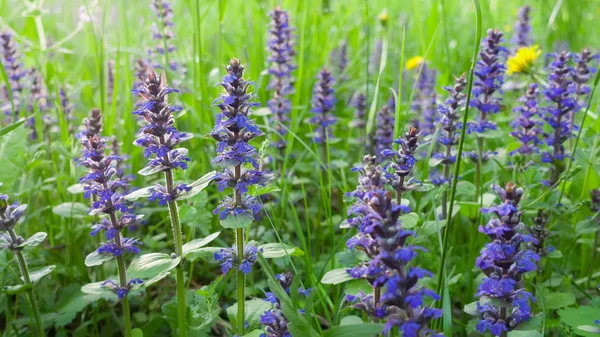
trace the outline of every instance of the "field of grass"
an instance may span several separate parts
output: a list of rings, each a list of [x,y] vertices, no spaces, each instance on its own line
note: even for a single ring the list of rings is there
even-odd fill
[[[599,336],[600,127],[597,86],[600,55],[600,0],[262,0],[60,0],[0,0],[0,312],[1,336],[247,336],[251,337],[376,336]],[[524,5],[530,9],[528,21],[523,19]],[[515,42],[520,31],[525,42]]]

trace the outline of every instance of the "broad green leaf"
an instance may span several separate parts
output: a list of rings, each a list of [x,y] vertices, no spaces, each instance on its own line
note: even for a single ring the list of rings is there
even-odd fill
[[[354,315],[349,315],[344,317],[343,317],[340,322],[340,326],[353,325],[363,324],[364,323],[361,317]]]
[[[148,187],[144,188],[138,189],[126,195],[124,198],[129,201],[134,201],[141,198],[145,198],[149,197],[151,193],[150,190],[154,187],[152,186]]]
[[[258,196],[262,195],[281,191],[279,187],[275,185],[268,185],[264,186],[252,185],[249,189],[249,194],[253,196]]]
[[[43,268],[30,272],[30,278],[31,282],[35,284],[36,283],[43,277],[49,274],[54,270],[56,266],[54,265],[50,265]],[[23,280],[22,276],[21,279]]]
[[[245,228],[249,226],[254,220],[254,216],[248,212],[244,212],[238,215],[230,214],[224,219],[220,221],[222,228],[232,229]]]
[[[418,185],[411,188],[411,190],[421,192],[426,192],[432,190],[435,186],[431,184],[423,183],[425,184]]]
[[[445,227],[446,223],[446,220],[427,220],[429,221],[425,221],[421,227],[421,229],[422,233],[426,236],[431,235],[438,232],[441,228]]]
[[[132,337],[142,337],[144,336],[143,332],[144,331],[139,328],[134,328],[132,331]]]
[[[105,262],[112,260],[115,256],[111,254],[101,254],[96,250],[91,253],[87,255],[85,261],[85,265],[89,267],[94,266],[101,265]]]
[[[576,299],[574,295],[570,293],[548,293],[543,298],[545,303],[544,307],[547,309],[557,309],[570,306],[570,305],[574,304]]]
[[[217,247],[203,247],[198,249],[193,252],[189,253],[185,258],[189,261],[194,261],[199,258],[206,261],[210,262],[214,262],[214,253],[218,252],[223,248]]]
[[[361,324],[343,325],[333,327],[325,331],[324,337],[337,337],[360,336],[374,336],[382,332],[384,325],[375,323],[363,323]]]
[[[583,326],[578,326],[577,329],[580,330],[592,333],[599,334],[600,334],[600,328],[596,326],[586,325],[581,325]]]
[[[216,232],[204,238],[196,239],[188,242],[183,245],[182,250],[183,248],[182,253],[184,257],[191,253],[192,253],[208,244],[218,237],[220,234],[220,232]]]
[[[108,301],[112,301],[114,302],[118,301],[118,296],[109,288],[102,285],[104,281],[89,283],[81,287],[81,291],[86,294],[96,295]]]
[[[428,163],[430,167],[434,167],[440,164],[444,160],[440,158],[430,158],[428,162]]]
[[[473,316],[479,316],[480,314],[478,310],[477,309],[477,305],[478,301],[475,301],[465,305],[464,304],[463,311],[466,313]]]
[[[577,327],[584,325],[594,324],[593,322],[600,317],[600,308],[596,308],[589,306],[581,306],[577,308],[572,307],[559,310],[558,313],[560,317],[560,321],[566,325],[572,328],[577,335],[581,336],[596,337],[597,334],[589,332],[582,330],[578,330]]]
[[[47,236],[47,233],[43,232],[37,232],[28,238],[25,242],[21,243],[18,247],[24,247],[28,246],[30,247],[34,247],[38,245],[42,242],[44,241]]]
[[[2,288],[2,292],[8,295],[14,295],[25,292],[32,288],[32,284],[19,284],[21,285],[9,286],[3,286]]]
[[[408,229],[413,228],[418,224],[419,218],[418,214],[417,214],[413,212],[405,214],[404,214],[400,216],[400,219],[403,227]]]
[[[72,185],[67,188],[67,191],[72,194],[79,194],[84,192],[84,185],[79,183]]]
[[[278,258],[290,255],[296,256],[300,256],[304,255],[304,252],[298,248],[289,246],[285,244],[281,243],[270,243],[268,244],[264,244],[258,247],[259,250],[265,258]]]
[[[554,259],[559,259],[563,257],[563,255],[561,251],[559,250],[554,250],[550,252],[546,255],[547,258]]]
[[[356,295],[360,293],[361,291],[366,294],[371,292],[373,291],[373,287],[372,286],[367,280],[363,279],[353,279],[345,283],[344,292],[346,294],[352,295]]]
[[[180,263],[181,257],[172,257],[171,255],[163,253],[149,253],[137,257],[132,261],[127,269],[127,276],[130,278],[140,278],[145,280],[152,279],[159,276],[162,276],[177,266]]]
[[[182,192],[182,193],[178,195],[177,200],[184,200],[192,197],[196,195],[206,188],[213,180],[216,174],[216,171],[211,171],[203,176],[199,179],[188,185],[190,188],[190,190],[186,192]]]
[[[142,176],[149,176],[163,171],[167,168],[164,166],[160,165],[158,166],[147,166],[138,171],[138,174]]]
[[[264,312],[270,310],[272,307],[271,303],[266,301],[262,299],[254,299],[250,300],[245,300],[245,320],[248,324],[248,330],[256,329],[260,327],[260,316],[264,314]],[[226,311],[230,322],[237,322],[237,301],[236,303],[228,307]]]
[[[74,202],[66,202],[56,206],[52,208],[53,213],[61,217],[70,218],[81,219],[87,217],[89,212],[89,207],[82,203]]]
[[[332,285],[343,283],[353,279],[348,273],[346,268],[337,268],[339,269],[334,269],[329,271],[325,274],[321,280],[321,283],[326,284],[334,284]]]
[[[514,330],[509,332],[508,331],[507,337],[542,337],[542,335],[539,331],[535,330]]]

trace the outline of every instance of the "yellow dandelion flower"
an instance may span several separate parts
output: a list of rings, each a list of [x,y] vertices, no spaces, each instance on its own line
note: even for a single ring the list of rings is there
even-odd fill
[[[411,58],[406,62],[405,66],[407,70],[411,70],[415,69],[421,65],[424,61],[424,58],[420,56],[416,56]]]
[[[389,20],[389,14],[386,12],[382,12],[378,17],[380,24],[385,27],[387,24]]]
[[[541,51],[537,45],[532,46],[524,47],[519,48],[514,56],[509,57],[507,64],[507,74],[520,73],[529,73],[536,59],[541,55]]]

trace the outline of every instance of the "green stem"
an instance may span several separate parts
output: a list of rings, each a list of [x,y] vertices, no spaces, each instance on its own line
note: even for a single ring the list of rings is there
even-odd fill
[[[444,229],[442,245],[442,254],[438,273],[437,288],[438,295],[443,287],[445,262],[448,250],[448,238],[452,223],[453,217],[452,215],[456,191],[457,182],[460,171],[460,167],[464,144],[466,136],[466,127],[469,115],[469,109],[470,105],[466,104],[465,111],[463,116],[461,132],[459,142],[456,162],[450,193],[448,216],[446,228]],[[474,51],[468,79],[466,102],[470,101],[474,75],[475,66],[480,45],[482,27],[481,20],[481,8],[478,0],[473,0],[476,10],[476,36],[474,44]]]
[[[237,295],[238,299],[237,326],[237,334],[241,336],[244,334],[245,322],[245,279],[244,274],[238,267],[237,274]],[[237,228],[236,231],[236,242],[237,246],[238,256],[239,257],[243,256],[244,248],[244,233],[243,228]]]
[[[183,241],[182,230],[177,205],[175,201],[169,201],[168,205],[172,228],[174,245],[176,255],[182,259],[176,269],[176,291],[178,315],[178,336],[183,337],[187,336],[186,314],[185,291],[185,283],[183,269],[183,260],[182,251]],[[167,192],[172,196],[174,189],[174,182],[172,170],[167,170],[165,173],[165,177],[167,188]]]
[[[23,276],[24,284],[31,285],[27,292],[27,296],[31,306],[32,312],[34,316],[35,325],[37,332],[37,336],[44,337],[44,332],[38,302],[34,292],[33,285],[31,281],[28,267],[25,258],[20,250],[16,250],[14,251],[18,261],[22,276]],[[14,241],[16,240],[17,236],[14,230],[10,229],[9,232]]]

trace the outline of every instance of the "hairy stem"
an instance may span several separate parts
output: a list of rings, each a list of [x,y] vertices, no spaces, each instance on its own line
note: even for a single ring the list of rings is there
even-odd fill
[[[169,201],[168,204],[169,211],[173,234],[174,247],[176,255],[182,259],[176,269],[176,291],[178,315],[178,336],[183,337],[187,336],[186,314],[185,291],[185,283],[183,269],[183,260],[182,251],[183,241],[182,230],[177,205],[175,201]],[[172,170],[165,171],[165,176],[167,191],[172,196],[174,192],[174,182]]]
[[[241,336],[244,334],[245,322],[245,277],[243,272],[239,267],[237,270],[237,295],[238,299],[237,324],[237,334]],[[237,228],[236,233],[237,257],[240,264],[242,260],[244,252],[244,228]],[[242,196],[240,192],[236,190],[235,193],[235,202],[238,207],[242,207]],[[238,181],[241,177],[241,165],[236,165],[234,171],[235,180]],[[238,133],[235,133],[235,138],[238,138]]]

